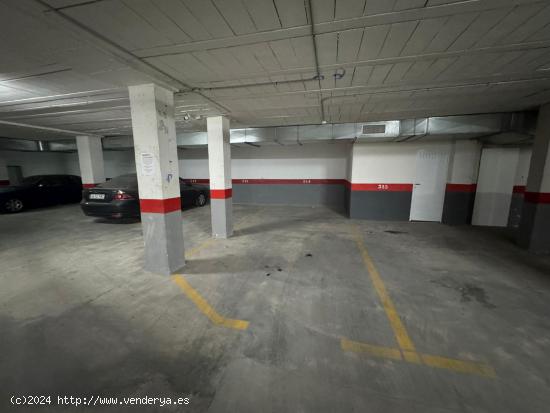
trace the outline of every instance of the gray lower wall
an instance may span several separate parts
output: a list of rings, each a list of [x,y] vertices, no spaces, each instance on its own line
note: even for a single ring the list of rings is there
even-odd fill
[[[524,195],[521,193],[513,193],[511,200],[509,217],[508,222],[508,227],[515,228],[519,227],[521,219],[524,200]]]
[[[475,192],[469,192],[447,191],[445,195],[442,219],[442,223],[450,225],[466,225],[471,224],[475,198]]]
[[[534,203],[526,201],[523,203],[521,223],[518,230],[517,241],[519,245],[534,253],[543,254],[550,254],[550,231],[547,230],[550,228],[550,204]]]
[[[338,184],[271,184],[267,185],[257,184],[233,184],[233,202],[238,203],[267,204],[302,205],[303,206],[318,206],[323,205],[345,210],[345,189],[344,185]]]
[[[354,219],[389,220],[404,221],[408,221],[410,217],[410,212],[412,192],[398,192],[368,191],[350,191],[349,202],[349,217]]]

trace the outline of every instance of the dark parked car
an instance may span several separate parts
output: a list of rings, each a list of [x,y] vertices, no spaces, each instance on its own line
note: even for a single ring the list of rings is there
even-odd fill
[[[140,211],[137,174],[129,174],[116,177],[93,188],[84,189],[82,195],[81,207],[85,215],[97,217],[110,218],[131,218],[140,216]],[[194,184],[186,183],[180,177],[180,192],[182,207],[195,205],[198,206],[203,206],[207,203],[209,190],[208,187]]]
[[[0,187],[0,209],[5,212],[15,213],[31,207],[36,207],[67,203],[75,203],[81,201],[82,191],[82,183],[80,177],[72,175],[37,175],[24,178],[20,184],[6,187]]]

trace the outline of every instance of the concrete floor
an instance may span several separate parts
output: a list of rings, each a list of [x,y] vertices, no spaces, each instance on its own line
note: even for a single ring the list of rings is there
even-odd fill
[[[504,232],[470,227],[451,227],[428,223],[392,223],[349,220],[335,212],[325,208],[235,206],[236,233],[232,239],[209,241],[209,207],[183,211],[187,248],[193,250],[183,277],[221,316],[249,321],[246,331],[213,324],[172,278],[150,274],[141,270],[142,244],[140,223],[120,224],[97,222],[82,215],[77,205],[0,216],[0,411],[81,411],[82,407],[16,408],[6,404],[10,394],[37,395],[191,397],[190,405],[175,407],[87,408],[82,411],[121,412],[170,412],[550,412],[550,259],[532,256],[514,247]],[[398,348],[391,325],[367,269],[357,241],[357,228],[417,352],[485,363],[493,368],[497,377],[487,377],[341,349],[341,338],[377,346]]]

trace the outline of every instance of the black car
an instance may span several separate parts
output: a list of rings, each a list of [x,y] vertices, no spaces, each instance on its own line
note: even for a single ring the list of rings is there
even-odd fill
[[[81,207],[85,215],[90,216],[108,218],[135,218],[140,217],[140,210],[137,174],[129,174],[116,177],[95,187],[83,190],[82,196]],[[186,183],[180,178],[180,192],[182,207],[195,205],[198,206],[203,206],[207,203],[209,190],[208,187]]]
[[[4,212],[15,213],[31,207],[37,207],[67,203],[75,203],[81,201],[82,191],[82,183],[80,177],[72,175],[37,175],[24,178],[20,184],[6,187],[0,187],[0,209]]]

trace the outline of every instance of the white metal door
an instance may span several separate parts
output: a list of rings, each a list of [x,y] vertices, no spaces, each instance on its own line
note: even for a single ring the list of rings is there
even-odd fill
[[[449,156],[447,152],[439,151],[421,150],[417,152],[416,167],[416,177],[413,188],[410,216],[410,221],[430,221],[441,222],[448,171]]]
[[[482,153],[472,221],[473,225],[492,226],[507,227],[514,183],[519,157],[519,148],[484,148]]]

